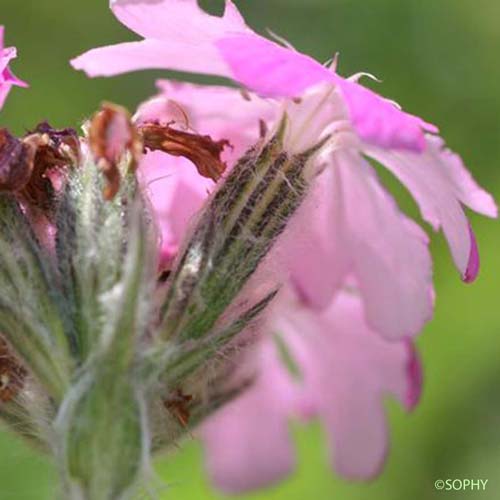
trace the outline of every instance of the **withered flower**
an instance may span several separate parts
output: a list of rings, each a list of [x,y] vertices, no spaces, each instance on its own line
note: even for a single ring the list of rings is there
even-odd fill
[[[15,137],[6,129],[0,129],[0,191],[12,192],[30,204],[45,210],[51,208],[55,193],[55,186],[61,179],[61,170],[70,165],[75,165],[79,164],[80,152],[79,140],[75,130],[69,129],[59,130],[53,129],[47,122],[43,122],[21,139]]]
[[[52,128],[48,122],[42,122],[21,140],[35,150],[35,154],[31,176],[22,193],[25,199],[32,205],[45,210],[51,209],[58,186],[64,178],[64,170],[71,165],[75,166],[79,165],[81,155],[79,138],[75,130],[70,128],[59,130]]]
[[[27,373],[14,356],[6,341],[0,335],[0,402],[7,403],[17,396],[23,387]]]
[[[217,181],[226,169],[226,165],[221,159],[221,153],[226,146],[230,146],[230,142],[226,140],[214,141],[209,135],[200,135],[178,130],[168,125],[162,125],[154,123],[146,123],[138,126],[139,134],[141,135],[145,148],[153,151],[159,150],[174,156],[181,156],[190,160],[196,167],[200,175]]]
[[[89,145],[92,152],[107,181],[107,185],[104,191],[104,199],[111,200],[117,193],[120,186],[121,176],[118,163],[128,151],[131,155],[132,165],[134,169],[142,153],[142,143],[132,122],[129,112],[123,107],[110,103],[103,103],[101,110],[96,113],[90,122],[89,133]]]
[[[23,142],[17,138],[11,135],[7,129],[3,128],[0,131],[0,191],[17,192],[24,188],[31,178],[36,150],[32,145]]]
[[[59,130],[53,128],[46,120],[37,125],[35,129],[27,134],[26,139],[32,136],[38,136],[42,139],[42,143],[38,148],[36,162],[44,164],[49,168],[57,166],[74,165],[79,165],[81,156],[80,141],[76,130],[72,128],[67,128]]]

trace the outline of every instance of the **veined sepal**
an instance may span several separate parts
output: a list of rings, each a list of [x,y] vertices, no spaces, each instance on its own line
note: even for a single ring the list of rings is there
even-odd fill
[[[250,149],[234,167],[206,203],[181,252],[168,283],[169,287],[163,309],[162,339],[180,342],[197,339],[208,336],[227,309],[235,300],[268,253],[307,193],[308,184],[304,177],[305,165],[317,149],[313,149],[300,154],[289,155],[284,148],[284,138],[287,126],[287,119],[285,114],[272,140]]]

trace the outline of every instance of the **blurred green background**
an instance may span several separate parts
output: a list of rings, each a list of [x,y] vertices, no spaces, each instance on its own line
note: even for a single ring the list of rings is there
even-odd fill
[[[495,499],[500,497],[500,317],[499,301],[500,239],[497,222],[472,216],[481,249],[482,273],[474,286],[461,284],[441,236],[432,237],[438,305],[434,320],[425,330],[419,342],[425,369],[425,388],[421,404],[410,417],[394,404],[390,404],[392,447],[386,469],[380,478],[369,484],[349,484],[335,477],[328,468],[320,426],[295,429],[301,463],[296,474],[281,486],[244,498],[277,500],[338,499],[347,500],[469,498]],[[268,27],[290,40],[298,48],[323,61],[340,51],[340,71],[345,75],[365,69],[385,80],[379,90],[439,126],[451,147],[462,154],[477,180],[500,198],[500,66],[497,61],[500,47],[500,1],[491,0],[235,0],[252,26],[263,32]],[[18,46],[20,57],[12,66],[18,75],[31,83],[30,90],[14,89],[0,116],[0,126],[7,126],[19,133],[45,118],[57,126],[76,126],[105,99],[126,105],[131,109],[154,92],[154,79],[166,72],[147,72],[103,80],[91,80],[69,68],[68,59],[91,47],[135,38],[109,12],[106,0],[1,0],[0,23],[6,26],[7,44]],[[3,431],[0,435],[0,500],[42,500],[56,498],[55,473],[52,465]],[[168,487],[159,496],[176,500],[219,499],[204,477],[201,448],[193,440],[172,456],[158,462],[158,470]],[[486,491],[440,492],[434,490],[434,481],[441,478],[489,479]],[[418,218],[416,208],[406,193],[387,174],[382,176],[407,211]],[[201,2],[215,12],[220,11],[222,1]]]

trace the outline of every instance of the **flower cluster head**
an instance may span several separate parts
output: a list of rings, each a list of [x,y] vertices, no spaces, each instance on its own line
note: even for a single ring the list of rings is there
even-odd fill
[[[413,340],[433,313],[432,263],[426,233],[403,213],[380,182],[372,160],[386,168],[406,187],[419,205],[423,219],[444,233],[463,282],[473,282],[479,271],[478,247],[463,206],[490,217],[498,215],[493,198],[478,186],[457,155],[446,148],[435,127],[360,84],[361,74],[346,78],[338,75],[336,58],[326,66],[282,43],[266,39],[249,28],[231,0],[226,0],[223,16],[209,15],[193,0],[111,0],[111,8],[117,18],[144,40],[95,49],[71,61],[90,76],[108,76],[135,70],[156,68],[221,76],[232,80],[236,86],[209,86],[160,80],[158,94],[140,105],[132,117],[124,108],[107,103],[85,124],[83,136],[43,124],[20,139],[4,130],[0,136],[0,170],[1,208],[0,268],[4,290],[0,306],[1,352],[9,352],[0,368],[1,415],[23,414],[24,432],[58,456],[66,490],[76,498],[127,498],[145,470],[149,454],[167,449],[191,431],[205,443],[207,468],[216,486],[227,492],[241,492],[277,482],[292,471],[295,463],[289,429],[290,420],[321,419],[327,433],[334,470],[350,479],[368,479],[380,472],[389,446],[383,399],[391,394],[409,411],[419,402],[423,374]]]

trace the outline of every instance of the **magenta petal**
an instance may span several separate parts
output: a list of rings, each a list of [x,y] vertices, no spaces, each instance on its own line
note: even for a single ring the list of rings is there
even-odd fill
[[[135,42],[92,50],[72,61],[73,67],[86,71],[89,76],[108,76],[130,71],[149,68],[159,68],[231,77],[251,90],[268,97],[298,97],[308,88],[322,82],[330,82],[339,86],[347,103],[352,124],[363,140],[385,148],[399,148],[421,151],[425,145],[423,130],[437,132],[436,128],[413,116],[399,110],[393,104],[355,83],[341,78],[310,57],[279,45],[256,34],[248,28],[234,4],[228,1],[223,17],[209,15],[199,7],[196,0],[113,0],[112,10],[122,22],[145,38],[143,42]]]
[[[480,264],[480,260],[477,242],[475,235],[470,224],[469,223],[470,243],[470,250],[469,257],[466,270],[462,278],[465,283],[472,283],[476,279],[479,272]]]

